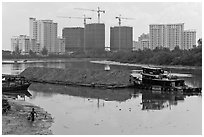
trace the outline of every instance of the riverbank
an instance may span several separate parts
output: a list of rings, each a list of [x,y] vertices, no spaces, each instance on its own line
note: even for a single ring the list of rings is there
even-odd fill
[[[2,64],[21,64],[36,63],[60,63],[73,62],[77,62],[88,61],[95,60],[99,60],[101,59],[93,58],[73,58],[65,59],[67,58],[56,59],[58,58],[54,59],[49,59],[43,58],[45,59],[26,59],[26,62],[25,59],[4,59],[2,60]],[[18,62],[15,62],[16,61]]]
[[[177,69],[198,69],[202,70],[202,66],[198,67],[200,66],[190,66],[174,65],[156,65],[150,64],[152,65],[148,64],[149,65],[145,64],[140,64],[124,63],[114,61],[102,60],[98,61],[100,60],[93,60],[89,62],[94,63],[100,64],[113,65],[125,66],[138,67],[145,67],[149,66],[156,67],[166,68]]]
[[[2,115],[2,135],[52,135],[52,131],[49,129],[51,126],[53,122],[53,119],[50,114],[45,111],[41,108],[37,106],[35,106],[27,102],[20,100],[15,100],[11,98],[5,97],[3,97],[7,99],[11,107],[11,108],[7,113],[3,114]],[[38,116],[33,123],[31,121],[27,120],[27,117],[32,109],[33,108],[35,108],[35,112],[36,111]]]

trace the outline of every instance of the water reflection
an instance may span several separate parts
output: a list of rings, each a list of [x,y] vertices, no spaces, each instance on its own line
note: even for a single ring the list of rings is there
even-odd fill
[[[167,108],[171,109],[172,106],[176,106],[178,103],[178,101],[182,101],[184,100],[186,96],[180,93],[156,93],[149,90],[128,89],[119,89],[115,90],[111,89],[89,88],[89,87],[86,88],[82,87],[66,86],[50,84],[32,83],[28,90],[32,92],[32,98],[35,99],[35,98],[40,96],[45,98],[49,98],[57,95],[58,94],[64,94],[70,96],[83,98],[87,100],[88,102],[92,102],[93,100],[97,100],[97,106],[105,106],[104,101],[108,101],[125,102],[129,100],[133,100],[140,97],[141,95],[141,103],[140,103],[142,110],[161,110],[165,108]]]
[[[76,96],[84,98],[90,98],[103,100],[108,101],[118,101],[120,102],[125,101],[131,98],[134,93],[134,96],[136,93],[137,92],[132,89],[128,90],[124,89],[117,90],[109,89],[91,88],[87,87],[88,88],[80,87],[65,86],[59,85],[45,84],[35,83],[34,83],[30,85],[29,90],[31,91],[35,91],[33,95],[33,98],[35,98],[37,93],[43,93],[42,96],[48,97],[53,95],[54,94],[66,94],[72,96]]]
[[[142,110],[160,110],[166,108],[168,108],[168,106],[171,110],[171,106],[177,105],[179,103],[176,101],[180,100],[184,100],[184,95],[180,94],[176,94],[160,93],[152,93],[151,91],[147,92],[148,91],[143,91],[142,96]]]
[[[201,110],[202,99],[198,97],[186,97],[181,94],[165,94],[153,93],[147,90],[127,89],[116,90],[106,89],[90,88],[65,86],[46,84],[33,83],[29,88],[29,90],[33,96],[27,101],[40,106],[50,113],[54,118],[54,122],[51,128],[54,134],[58,135],[73,134],[81,134],[85,135],[96,134],[164,134],[196,134],[200,133],[202,125],[201,119],[202,109]],[[194,119],[189,118],[194,116]]]

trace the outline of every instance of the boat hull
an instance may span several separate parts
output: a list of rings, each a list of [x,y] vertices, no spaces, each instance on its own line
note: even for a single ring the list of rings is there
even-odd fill
[[[2,89],[3,92],[13,91],[26,90],[27,90],[31,83],[26,83],[22,85],[16,85],[5,87],[7,86],[3,86]]]

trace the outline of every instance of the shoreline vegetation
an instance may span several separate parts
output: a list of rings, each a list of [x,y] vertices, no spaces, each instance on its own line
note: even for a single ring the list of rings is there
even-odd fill
[[[161,65],[170,66],[199,66],[197,67],[202,66],[202,45],[201,45],[189,50],[182,50],[177,47],[175,47],[175,49],[170,51],[168,48],[156,48],[153,50],[147,49],[135,51],[128,52],[122,51],[118,52],[102,51],[98,51],[87,52],[86,54],[82,52],[75,52],[70,54],[70,53],[59,55],[54,54],[44,55],[39,55],[35,54],[29,55],[11,54],[10,52],[6,51],[2,51],[2,59],[5,60],[14,60],[27,59],[31,60],[36,59],[43,59],[41,60],[48,59],[71,59],[75,58],[84,59],[82,58],[91,59],[101,59],[109,61],[120,62],[120,63],[141,64]]]
[[[16,100],[7,96],[3,96],[4,99],[6,99],[11,107],[12,108],[3,114],[2,115],[2,135],[52,135],[52,131],[49,129],[51,126],[53,122],[53,117],[52,119],[51,115],[41,108],[25,101],[21,100]],[[36,117],[34,122],[32,122],[26,119],[28,115],[31,111],[33,107],[37,113],[38,117]]]
[[[110,61],[114,61],[122,63],[143,64],[161,65],[178,66],[178,65],[183,66],[202,66],[202,47],[200,46],[197,47],[190,50],[180,50],[179,48],[175,48],[175,49],[171,51],[167,48],[156,48],[153,50],[148,49],[140,50],[133,52],[126,53],[124,52],[118,52],[114,54],[110,57]]]

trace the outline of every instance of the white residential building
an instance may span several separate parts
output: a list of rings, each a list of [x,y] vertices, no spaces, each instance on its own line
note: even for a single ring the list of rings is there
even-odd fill
[[[48,53],[56,53],[57,39],[57,23],[55,23],[51,20],[37,20],[34,18],[29,18],[29,27],[30,39],[36,39],[36,44],[39,45],[39,49],[40,51],[45,47],[48,51]]]
[[[184,27],[184,23],[180,23],[178,24],[166,24],[166,46],[164,47],[170,48],[168,49],[172,50],[177,46],[181,49],[183,49],[183,37]]]
[[[171,49],[169,50],[173,50],[176,46],[179,46],[182,50],[183,46],[183,37],[184,27],[184,23],[180,23],[176,24],[150,24],[149,26],[150,44],[150,49],[153,49],[157,47],[165,47]]]
[[[153,24],[149,25],[149,34],[150,38],[149,36],[150,42],[150,49],[153,49],[157,47],[164,47],[166,43],[165,41],[166,41],[165,29],[165,25],[163,24]]]
[[[184,33],[184,42],[183,46],[184,44],[183,49],[184,49],[188,50],[193,48],[196,44],[196,31],[194,30],[185,30]]]
[[[21,52],[21,54],[28,54],[31,47],[30,48],[30,44],[29,37],[25,35],[21,35],[19,36],[15,36],[11,38],[11,50],[14,51],[15,51],[17,47],[18,47]]]

